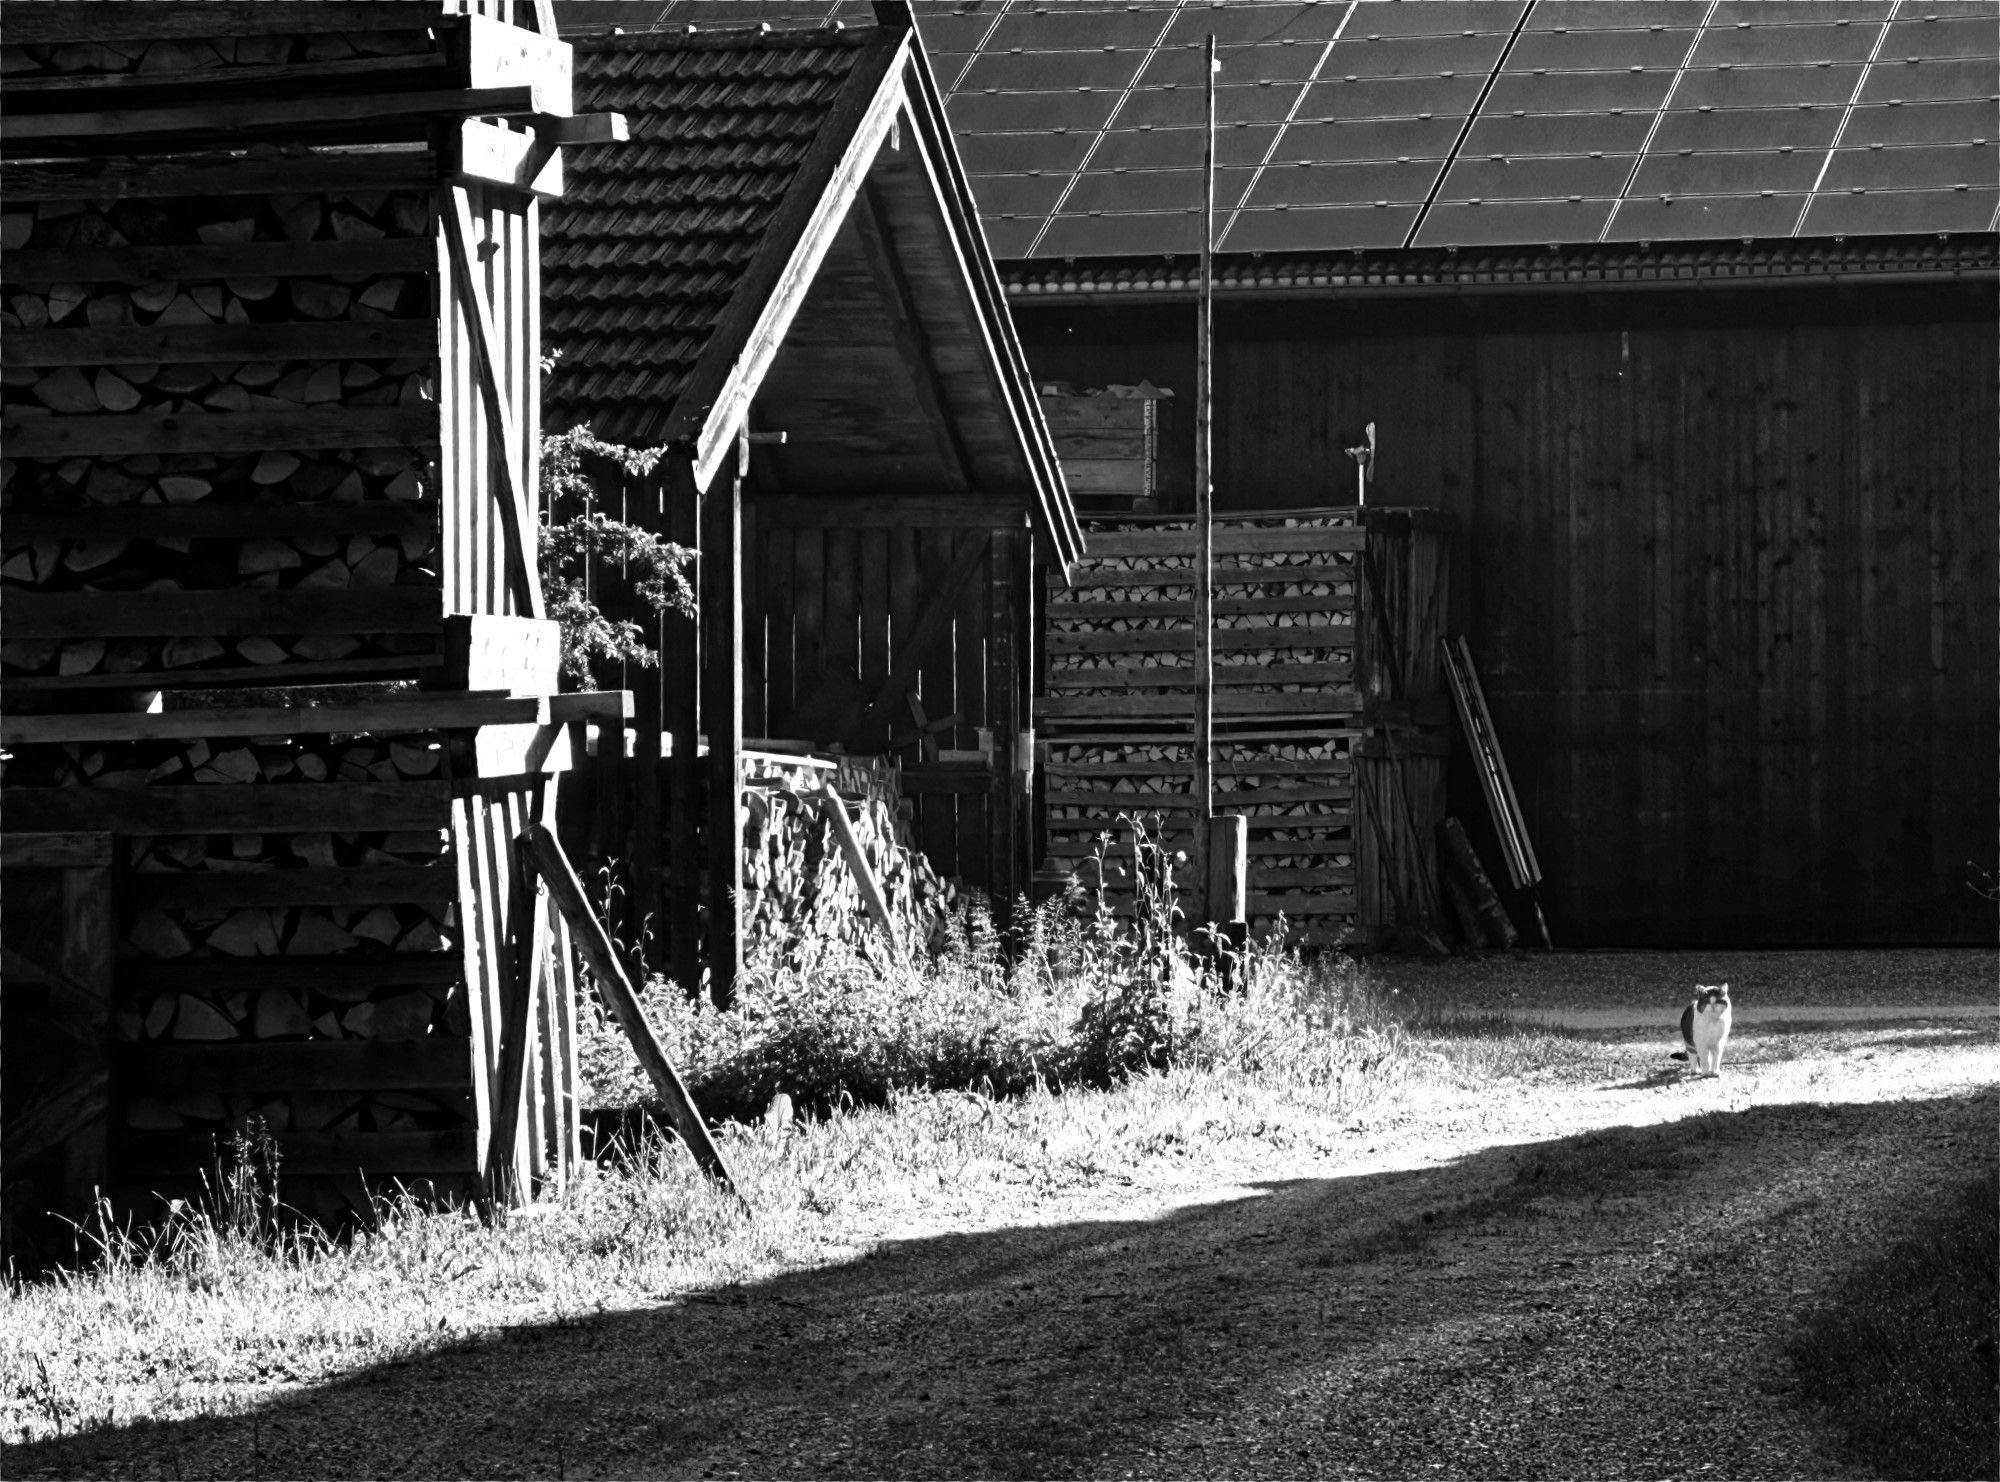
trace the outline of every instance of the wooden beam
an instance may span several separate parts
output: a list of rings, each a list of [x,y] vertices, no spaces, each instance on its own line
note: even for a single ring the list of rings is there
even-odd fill
[[[13,412],[0,419],[0,435],[12,457],[53,459],[200,452],[248,452],[276,448],[303,450],[391,447],[435,447],[439,439],[438,412],[434,407],[266,412],[190,412],[113,415],[34,416]]]
[[[867,914],[898,954],[902,953],[902,945],[880,883],[871,867],[846,811],[846,804],[832,783],[824,782],[820,784],[819,800],[820,810],[830,826],[843,857],[855,881]]]
[[[588,905],[573,868],[547,825],[536,823],[524,835],[529,857],[592,971],[600,993],[623,1027],[641,1064],[660,1095],[672,1124],[699,1165],[733,1192],[736,1188],[734,1177],[652,1027],[605,930]]]
[[[559,144],[540,132],[523,133],[469,118],[446,141],[447,169],[455,184],[477,183],[495,185],[549,199],[563,195],[565,179]]]
[[[258,708],[195,709],[148,713],[101,713],[0,716],[0,743],[15,745],[167,739],[310,735],[372,732],[386,734],[524,724],[549,725],[549,703],[546,697],[505,698],[444,695],[429,691],[418,696],[379,701]]]
[[[112,790],[85,788],[8,788],[4,795],[4,825],[9,831],[48,832],[75,830],[137,835],[385,830],[423,830],[444,827],[449,815],[449,783],[404,782],[396,784],[201,784]]]
[[[738,813],[742,774],[744,686],[744,638],[742,532],[742,481],[748,458],[747,443],[740,440],[737,468],[703,495],[700,571],[705,643],[702,655],[702,716],[709,746],[707,826],[708,960],[711,998],[719,1009],[732,1005],[743,954],[744,855]]]
[[[0,835],[0,869],[107,869],[114,859],[114,840],[110,833],[62,832],[11,832]]]
[[[0,252],[0,279],[11,286],[66,282],[143,282],[167,279],[221,280],[231,277],[277,277],[322,276],[337,273],[433,273],[436,269],[436,249],[432,240],[385,239],[347,242],[197,244],[86,249],[74,252],[27,250]],[[394,329],[396,321],[376,322],[374,329]]]
[[[399,952],[370,956],[220,958],[160,960],[128,959],[119,964],[118,977],[122,988],[131,991],[182,991],[223,993],[271,986],[323,992],[400,986],[449,987],[463,981],[463,959],[455,950],[423,953]]]
[[[416,31],[453,24],[441,4],[383,5],[380,0],[316,0],[306,6],[266,6],[254,3],[132,6],[128,0],[66,0],[62,4],[32,5],[5,13],[9,45],[53,45],[69,42],[261,35],[311,35],[357,31]]]
[[[549,892],[534,888],[534,865],[525,836],[512,841],[518,858],[508,909],[513,932],[506,975],[508,990],[499,1049],[500,1073],[497,1101],[492,1112],[491,1138],[484,1162],[493,1198],[525,1203],[533,1191],[520,1182],[524,1165],[532,1178],[532,1161],[519,1144],[524,1127],[531,1137],[537,1130],[523,1114],[523,1097],[527,1089],[531,1042],[537,1035],[540,1018],[538,999],[547,946]],[[530,918],[525,933],[520,919],[523,913]]]
[[[456,872],[447,866],[401,866],[216,872],[204,869],[165,873],[131,873],[123,882],[124,901],[131,909],[204,910],[223,907],[378,904],[415,902],[448,903],[457,900]]]
[[[1026,529],[1031,511],[1027,500],[969,493],[949,496],[931,495],[848,497],[755,498],[752,503],[757,518],[767,529],[986,527],[997,529]]]
[[[0,680],[0,698],[11,704],[22,696],[73,691],[126,691],[168,689],[208,689],[343,681],[364,682],[415,676],[442,665],[442,657],[435,653],[382,658],[216,668],[137,671],[128,673],[63,676],[8,676]]]
[[[160,107],[138,107],[41,113],[9,112],[4,139],[8,147],[31,146],[43,158],[56,146],[68,151],[83,140],[137,140],[151,136],[261,136],[277,130],[293,135],[302,129],[347,129],[366,124],[404,123],[421,130],[435,118],[472,116],[515,117],[551,113],[553,100],[533,85],[481,89],[450,89],[427,92],[386,91],[292,97],[214,98],[204,102]]]
[[[877,191],[871,182],[863,182],[851,211],[867,266],[873,279],[895,347],[908,370],[912,386],[942,465],[946,489],[956,493],[971,488],[970,463],[906,276],[894,250]]]
[[[380,322],[304,322],[17,330],[0,341],[0,364],[13,367],[305,360],[321,361],[369,358],[434,357],[438,354],[436,322],[428,319]]]
[[[658,621],[662,652],[660,668],[635,672],[635,702],[650,700],[637,708],[634,866],[640,876],[641,918],[657,910],[669,924],[672,977],[690,997],[699,993],[702,964],[699,936],[701,891],[696,800],[699,790],[700,624],[694,617],[669,612]],[[670,541],[692,550],[701,543],[700,502],[689,458],[676,454],[668,456],[659,523]],[[661,736],[671,737],[671,757],[661,766]],[[664,820],[661,813],[660,785],[663,772],[667,783]],[[665,866],[659,857],[662,837],[667,841]]]
[[[123,158],[0,165],[0,197],[13,203],[76,199],[135,199],[428,189],[436,184],[440,170],[435,153],[424,151],[365,153],[320,152],[303,158],[248,158],[234,153]]]
[[[908,690],[926,656],[945,631],[959,598],[960,590],[992,546],[991,531],[980,531],[977,536],[962,543],[951,565],[934,588],[907,638],[903,640],[891,672],[856,726],[856,741],[871,741],[887,723],[889,715]]]
[[[226,638],[272,634],[435,633],[443,628],[442,593],[435,588],[390,588],[336,591],[236,589],[210,591],[54,593],[27,592],[10,589],[0,596],[0,620],[12,638],[144,637],[199,634]],[[189,682],[199,683],[195,671],[189,670]]]
[[[414,1040],[122,1044],[113,1048],[112,1064],[123,1094],[178,1095],[192,1091],[245,1092],[347,1090],[461,1090],[470,1087],[472,1075],[469,1040],[453,1037],[430,1037]]]
[[[438,530],[438,505],[373,499],[362,503],[329,503],[301,505],[139,505],[8,508],[5,516],[8,541],[39,538],[117,540],[293,538],[315,536],[430,534]]]
[[[460,287],[460,303],[468,321],[481,397],[485,407],[490,438],[496,445],[493,466],[499,471],[501,487],[496,494],[516,597],[525,615],[540,620],[545,614],[539,577],[527,542],[534,528],[534,493],[524,487],[519,423],[502,385],[498,360],[499,341],[487,296],[473,257],[473,228],[468,197],[464,186],[453,186],[443,216],[456,280]]]

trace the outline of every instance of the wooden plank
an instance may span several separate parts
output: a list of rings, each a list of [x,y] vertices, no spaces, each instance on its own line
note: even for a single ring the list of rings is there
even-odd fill
[[[991,531],[961,531],[959,544],[948,563],[937,562],[945,568],[905,638],[897,625],[898,655],[888,678],[872,700],[857,729],[860,735],[874,735],[877,727],[890,723],[902,698],[948,628],[962,588],[991,545]],[[933,705],[939,697],[933,693],[930,698]]]
[[[894,920],[889,911],[885,896],[848,817],[845,803],[832,783],[821,783],[818,801],[822,815],[827,820],[850,872],[854,878],[867,915],[899,955],[902,949]]]
[[[1114,835],[1113,849],[1121,847],[1116,840],[1130,831],[1113,817],[1100,820],[1052,820],[1048,856],[1067,859],[1089,857],[1095,853],[1097,835],[1108,830]],[[1345,834],[1300,840],[1275,840],[1254,838],[1260,827],[1268,830],[1274,823],[1253,817],[1248,821],[1253,835],[1248,846],[1254,873],[1256,858],[1273,856],[1351,854],[1356,853],[1352,838]],[[1317,827],[1330,823],[1346,829],[1349,815],[1337,814],[1290,821]],[[1169,829],[1169,837],[1177,839],[1184,836],[1183,828]]]
[[[1356,526],[1267,529],[1218,526],[1214,535],[1216,555],[1305,551],[1320,552],[1359,552],[1366,547],[1366,531]],[[1197,545],[1193,531],[1122,531],[1092,531],[1087,535],[1086,559],[1119,556],[1192,556]]]
[[[206,910],[219,907],[276,907],[420,902],[447,903],[457,900],[456,872],[445,865],[344,868],[136,873],[126,875],[121,888],[126,903],[132,910]]]
[[[65,0],[8,9],[5,34],[9,45],[51,45],[69,42],[227,36],[318,34],[358,31],[413,31],[451,26],[453,20],[440,0],[407,0],[392,6],[377,0],[315,0],[309,5],[267,5],[245,0],[224,4],[130,6],[129,0]]]
[[[1019,754],[1021,676],[1019,671],[1017,635],[1026,627],[1021,602],[1028,590],[1019,553],[1030,537],[1024,530],[996,532],[989,567],[985,621],[987,648],[987,720],[995,745],[995,787],[987,805],[988,843],[988,892],[1002,930],[1011,926],[1013,909],[1020,891],[1021,860],[1017,841],[1020,764],[1033,758]]]
[[[404,321],[202,324],[138,327],[15,330],[0,342],[0,365],[15,367],[76,366],[244,361],[329,360],[436,356],[438,339],[434,319]]]
[[[398,784],[234,784],[159,786],[125,790],[78,788],[9,788],[4,791],[4,826],[11,832],[98,831],[137,835],[434,829],[443,826],[449,813],[449,783],[406,782]]]
[[[869,497],[828,496],[823,498],[765,497],[754,500],[758,518],[768,529],[827,528],[837,526],[864,529],[982,526],[1013,529],[1026,527],[1030,507],[1027,501],[970,493],[956,496],[909,495]]]
[[[532,1159],[523,1159],[520,1143],[524,1127],[533,1137],[536,1118],[524,1114],[523,1099],[528,1089],[541,1017],[540,992],[547,933],[548,893],[535,887],[532,861],[527,858],[524,840],[516,838],[508,901],[510,940],[500,979],[507,989],[499,1047],[500,1071],[490,1127],[491,1133],[484,1163],[492,1196],[514,1204],[532,1199]],[[526,931],[522,930],[522,916],[530,918]]]
[[[441,595],[436,589],[393,588],[342,591],[237,589],[217,591],[110,593],[37,593],[9,589],[0,595],[0,617],[12,638],[142,637],[197,634],[237,637],[271,634],[432,633],[442,628]]]
[[[9,111],[4,142],[34,147],[45,159],[53,148],[72,153],[82,141],[137,141],[152,136],[194,136],[210,146],[233,135],[261,135],[280,130],[289,134],[372,125],[424,129],[436,118],[471,116],[512,117],[554,113],[556,99],[533,85],[483,89],[325,93],[309,97],[210,98],[205,102],[163,106],[65,110],[56,112]]]
[[[1323,783],[1283,784],[1215,793],[1214,806],[1235,809],[1281,806],[1300,802],[1346,800],[1354,794],[1349,781],[1330,781]],[[1191,793],[1089,791],[1049,786],[1045,799],[1048,806],[1078,806],[1114,809],[1138,807],[1193,808],[1201,801]],[[1312,819],[1302,815],[1303,822],[1310,824]],[[1061,826],[1059,821],[1052,821],[1051,827]]]
[[[355,1132],[279,1133],[274,1137],[281,1166],[288,1175],[361,1173],[364,1177],[465,1175],[476,1172],[476,1146],[470,1129],[448,1131],[371,1133]],[[193,1176],[213,1171],[227,1143],[227,1134],[124,1133],[112,1142],[115,1165],[136,1174]]]
[[[660,1097],[677,1132],[700,1166],[732,1191],[736,1188],[734,1177],[650,1023],[609,938],[588,905],[575,873],[551,830],[537,822],[526,833],[528,855],[592,971],[600,993],[618,1019]]]
[[[1356,879],[1356,870],[1351,866],[1327,866],[1323,867],[1264,867],[1251,870],[1251,877],[1258,889],[1264,891],[1333,886],[1352,886]]]
[[[0,718],[0,742],[20,745],[132,740],[372,733],[388,734],[522,724],[549,725],[548,698],[426,695],[375,702],[307,705],[270,708],[206,708],[147,713],[98,713],[51,715],[7,715]]]
[[[905,763],[899,775],[900,790],[906,796],[937,794],[966,795],[987,795],[997,791],[998,775],[989,768],[967,763]]]
[[[442,657],[433,653],[382,658],[216,668],[138,671],[122,674],[95,674],[68,676],[8,676],[0,680],[0,698],[10,702],[20,694],[70,690],[89,691],[195,689],[322,683],[338,680],[364,681],[414,676],[443,664]]]
[[[429,1037],[409,1041],[357,1040],[287,1042],[155,1043],[114,1045],[111,1061],[122,1094],[177,1095],[191,1091],[246,1092],[353,1090],[463,1090],[471,1085],[470,1041],[455,1037]]]
[[[218,281],[232,277],[316,277],[341,273],[376,274],[428,274],[436,272],[436,247],[430,240],[381,239],[368,241],[274,242],[97,248],[70,252],[23,250],[0,252],[0,280],[11,286],[72,282]],[[394,320],[374,327],[394,328]]]
[[[1048,654],[1136,651],[1153,652],[1192,651],[1195,637],[1192,628],[1177,629],[1112,632],[1049,632],[1042,635]],[[1220,654],[1286,647],[1352,647],[1356,638],[1350,621],[1268,629],[1222,629],[1215,634],[1215,651]]]
[[[461,305],[465,311],[476,379],[486,414],[490,444],[496,444],[494,466],[499,475],[499,487],[494,493],[506,544],[506,558],[515,597],[524,615],[540,620],[545,614],[539,574],[528,547],[529,532],[534,526],[535,491],[525,488],[519,421],[501,382],[500,344],[487,294],[473,260],[473,226],[466,187],[452,186],[448,208],[442,212]]]
[[[40,95],[55,94],[60,103],[86,99],[112,100],[136,92],[154,100],[259,90],[278,92],[294,91],[297,84],[318,84],[317,91],[330,92],[359,83],[380,90],[416,90],[454,85],[449,58],[436,51],[403,55],[363,56],[334,61],[243,65],[176,72],[17,74],[7,78],[7,93],[23,110]]]
[[[231,452],[436,446],[439,438],[437,411],[431,406],[324,410],[154,413],[113,415],[39,416],[12,411],[0,419],[0,435],[15,458],[68,458],[204,452]]]
[[[1302,760],[1238,761],[1218,759],[1214,772],[1218,779],[1246,776],[1303,776],[1348,775],[1352,766],[1345,757]],[[1135,760],[1128,763],[1049,763],[1042,769],[1046,777],[1119,777],[1153,775],[1174,776],[1187,774],[1191,765],[1186,762]],[[1219,744],[1227,744],[1229,737],[1219,737]]]
[[[182,155],[160,160],[142,157],[77,162],[0,164],[0,197],[14,202],[85,199],[149,199],[289,193],[336,193],[426,189],[436,184],[439,173],[437,156],[427,150],[366,153],[318,152],[303,158],[247,158],[236,154]]]
[[[360,503],[328,503],[312,505],[140,505],[7,508],[5,529],[9,540],[38,538],[116,540],[288,538],[321,535],[435,533],[438,525],[438,505],[374,499]]]
[[[202,995],[217,995],[245,990],[276,987],[318,991],[350,990],[397,986],[452,986],[462,982],[463,960],[457,952],[399,953],[321,957],[184,958],[171,960],[124,959],[117,968],[121,992],[184,992]]]
[[[10,832],[0,835],[0,869],[102,869],[111,867],[114,857],[114,842],[112,834],[101,832]]]

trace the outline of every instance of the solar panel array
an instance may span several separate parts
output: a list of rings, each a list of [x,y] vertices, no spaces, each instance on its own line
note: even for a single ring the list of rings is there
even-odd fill
[[[1216,247],[1226,252],[1727,239],[1982,231],[2000,229],[2000,0],[1175,0],[927,0],[915,8],[996,258],[1016,259],[1198,251],[1206,35],[1218,37]],[[643,7],[650,25],[867,22],[868,9],[849,1],[666,0]]]

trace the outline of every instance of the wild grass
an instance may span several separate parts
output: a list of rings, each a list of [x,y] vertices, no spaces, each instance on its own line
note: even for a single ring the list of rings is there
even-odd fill
[[[1829,1306],[1811,1318],[1792,1345],[1791,1355],[1806,1393],[1826,1407],[1841,1432],[1851,1456],[1873,1475],[1889,1478],[1991,1479],[2000,1471],[2000,1363],[1996,1363],[1996,1337],[2000,1337],[2000,1177],[1990,1170],[1940,1199],[1934,1213],[1866,1266],[1848,1273]]]
[[[758,962],[735,1007],[722,1013],[654,984],[648,1006],[719,1134],[751,1212],[715,1191],[674,1143],[643,1129],[547,1203],[513,1214],[386,1199],[371,1227],[340,1240],[285,1215],[279,1171],[247,1141],[223,1187],[150,1227],[121,1224],[105,1209],[80,1233],[88,1261],[36,1281],[11,1279],[0,1303],[0,1442],[16,1444],[129,1421],[229,1412],[268,1395],[273,1384],[313,1382],[529,1323],[560,1323],[843,1258],[858,1227],[909,1216],[937,1226],[1016,1217],[1040,1201],[1094,1188],[1236,1174],[1262,1160],[1334,1149],[1349,1113],[1412,1088],[1530,1069],[1548,1051],[1538,1036],[1509,1042],[1407,1014],[1350,958],[1302,956],[1273,939],[1253,946],[1226,991],[1175,936],[1172,894],[1159,892],[1149,919],[1121,922],[1089,894],[1024,916],[1020,936],[1003,943],[976,911],[963,918],[946,953],[924,963],[832,949],[806,962]],[[589,1043],[587,1079],[599,1103],[618,1106],[645,1092],[628,1049],[606,1030]],[[779,1090],[803,1113],[795,1121],[763,1116]]]

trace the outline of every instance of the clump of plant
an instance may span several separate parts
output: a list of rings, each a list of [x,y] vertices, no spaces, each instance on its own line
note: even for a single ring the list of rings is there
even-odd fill
[[[1182,935],[1170,855],[1146,819],[1127,817],[1133,843],[1113,858],[1106,835],[1081,879],[1056,899],[1017,908],[1017,930],[1005,940],[977,898],[952,915],[939,951],[903,957],[878,938],[857,947],[831,942],[784,958],[755,946],[732,1008],[720,1011],[655,979],[646,1004],[699,1103],[710,1116],[754,1119],[783,1091],[802,1107],[826,1110],[849,1104],[885,1105],[901,1092],[962,1090],[1007,1097],[1037,1088],[1109,1087],[1135,1075],[1182,1070],[1247,1074],[1338,1097],[1360,1076],[1399,1055],[1407,1037],[1377,1011],[1375,996],[1356,963],[1338,956],[1311,957],[1285,944],[1283,923],[1243,953],[1230,987]],[[586,1081],[598,1105],[644,1098],[645,1088],[606,1024],[585,1051]]]
[[[595,661],[656,667],[660,658],[638,621],[608,617],[599,604],[603,582],[615,572],[640,607],[658,616],[671,612],[692,618],[697,608],[688,575],[695,552],[640,527],[611,517],[595,505],[596,487],[586,470],[585,457],[605,458],[633,477],[652,473],[664,449],[636,450],[599,439],[584,426],[541,440],[541,489],[544,520],[539,535],[539,561],[549,617],[561,624],[563,678],[576,685],[588,685]]]

